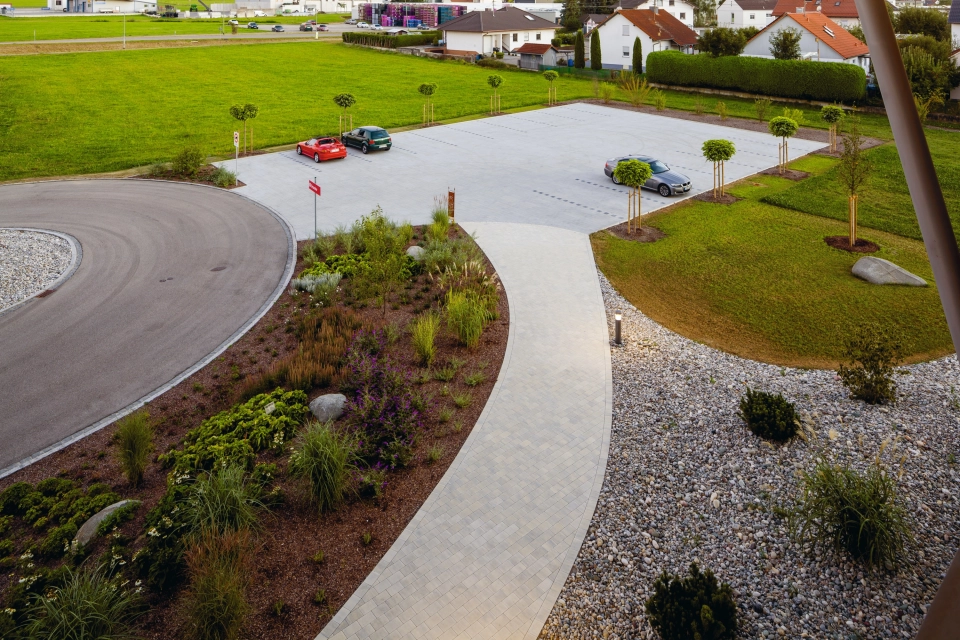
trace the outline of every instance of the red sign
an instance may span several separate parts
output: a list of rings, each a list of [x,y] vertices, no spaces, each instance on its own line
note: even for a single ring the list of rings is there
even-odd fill
[[[318,196],[322,195],[321,194],[321,187],[317,184],[311,180],[308,181],[309,189]]]

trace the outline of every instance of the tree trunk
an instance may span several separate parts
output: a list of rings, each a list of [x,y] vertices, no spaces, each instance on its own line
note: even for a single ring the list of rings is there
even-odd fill
[[[855,247],[857,240],[857,219],[858,197],[857,195],[850,195],[848,200],[849,212],[849,242],[851,248]]]
[[[720,163],[720,191],[721,199],[725,194],[725,186],[724,179],[725,181],[724,163],[722,160]]]

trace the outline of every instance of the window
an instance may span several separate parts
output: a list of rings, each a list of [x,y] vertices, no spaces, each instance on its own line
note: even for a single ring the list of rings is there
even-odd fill
[[[681,12],[679,15],[679,19],[681,20],[685,20],[686,19],[686,15],[685,12]]]
[[[525,32],[524,35],[524,42],[528,42],[530,40],[530,36],[529,32]]]
[[[731,13],[731,21],[732,23],[735,22],[735,14],[733,13]]]
[[[625,45],[622,49],[623,53],[623,57],[626,58],[630,57],[630,48],[626,46]]]
[[[535,35],[535,39],[538,41],[541,40],[541,33],[536,33]]]
[[[750,20],[755,20],[755,14],[750,14],[749,17]]]
[[[669,0],[669,6],[675,6],[675,0]]]
[[[629,25],[623,25],[622,28],[622,35],[625,36],[629,36],[630,34],[630,29]]]
[[[518,40],[518,35],[517,33],[513,33],[512,36],[512,40],[513,42],[517,42]]]

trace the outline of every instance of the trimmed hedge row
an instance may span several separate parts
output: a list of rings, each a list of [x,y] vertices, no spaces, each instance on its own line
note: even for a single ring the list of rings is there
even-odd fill
[[[394,48],[410,46],[430,45],[434,43],[439,36],[440,31],[429,31],[410,35],[398,36],[365,32],[346,32],[342,34],[342,42],[347,43],[357,44],[368,46],[387,48]]]
[[[863,68],[852,64],[793,60],[780,60],[739,56],[723,56],[715,58],[707,54],[690,55],[675,51],[651,52],[647,58],[647,78],[653,83],[735,90],[777,97],[806,99],[833,102],[849,102],[863,99],[866,91],[866,77]]]

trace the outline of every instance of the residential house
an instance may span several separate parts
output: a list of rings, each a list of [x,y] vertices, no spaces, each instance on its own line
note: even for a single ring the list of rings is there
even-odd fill
[[[609,14],[593,14],[585,13],[580,15],[580,23],[583,25],[584,33],[588,34],[599,24],[609,17]]]
[[[545,44],[533,43],[528,42],[512,52],[520,55],[519,68],[538,71],[541,65],[548,66],[557,66],[557,49],[550,43]]]
[[[692,54],[697,41],[697,34],[687,25],[671,14],[654,6],[648,9],[620,10],[611,15],[595,29],[600,35],[602,66],[607,69],[632,69],[632,52],[635,39],[640,38],[645,68],[646,57],[653,51],[677,50]]]
[[[692,27],[694,23],[694,14],[695,6],[686,0],[619,0],[618,4],[614,7],[614,10],[631,9],[650,9],[655,6],[660,11],[668,13],[686,25]]]
[[[738,29],[748,27],[764,28],[774,20],[773,11],[779,0],[722,0],[717,6],[716,14],[717,26]]]
[[[960,0],[953,0],[948,13],[948,22],[951,28],[952,42],[960,42]]]
[[[509,5],[497,10],[488,9],[471,12],[442,24],[445,45],[449,50],[470,51],[485,55],[492,55],[495,51],[512,52],[527,43],[542,44],[549,44],[555,35],[559,25]]]
[[[844,28],[848,29],[860,25],[858,10],[854,0],[779,0],[772,13],[774,18],[778,18],[787,13],[812,13],[818,11]]]
[[[803,59],[827,62],[836,62],[856,64],[869,73],[869,47],[822,13],[816,11],[811,12],[784,14],[747,42],[742,55],[749,56],[771,58],[769,38],[780,30],[788,28],[798,29],[801,33],[800,49]]]

